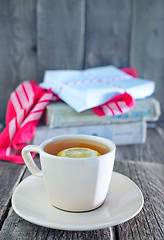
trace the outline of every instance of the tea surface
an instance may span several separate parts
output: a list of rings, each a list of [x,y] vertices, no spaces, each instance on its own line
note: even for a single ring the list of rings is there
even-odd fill
[[[56,155],[61,151],[68,148],[77,147],[87,148],[92,149],[97,151],[102,155],[108,153],[110,150],[110,148],[106,145],[95,141],[83,139],[63,139],[65,140],[55,141],[53,142],[48,144],[44,147],[44,151],[50,154],[55,155]]]

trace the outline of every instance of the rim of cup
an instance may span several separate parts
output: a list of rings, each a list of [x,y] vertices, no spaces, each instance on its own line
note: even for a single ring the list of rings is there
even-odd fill
[[[101,155],[94,157],[89,157],[88,159],[102,158],[101,157],[103,156],[112,154],[115,149],[116,149],[116,145],[115,144],[112,140],[102,137],[92,135],[76,134],[70,134],[66,135],[61,135],[50,138],[44,141],[40,144],[40,154],[41,152],[49,156],[54,156],[61,159],[61,157],[58,156],[48,153],[44,151],[45,146],[56,141],[68,139],[83,139],[90,140],[96,142],[101,143],[105,145],[109,146],[110,150],[110,151],[102,155]],[[71,159],[73,160],[74,158],[64,157],[62,157],[62,158],[66,159]],[[85,159],[87,158],[75,158],[77,160],[78,159]]]

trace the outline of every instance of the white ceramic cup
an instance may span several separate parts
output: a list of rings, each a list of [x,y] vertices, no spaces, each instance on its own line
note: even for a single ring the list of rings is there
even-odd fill
[[[105,200],[108,190],[111,178],[114,163],[116,146],[112,141],[101,137],[86,135],[80,135],[63,135],[52,138],[45,141],[39,146],[31,145],[26,146],[22,151],[22,155],[25,162],[28,168],[32,174],[39,177],[43,177],[44,182],[47,193],[50,203],[54,206],[58,208],[66,211],[79,212],[87,211],[95,209],[102,205]],[[61,157],[50,154],[44,151],[44,147],[48,144],[55,141],[63,140],[64,139],[84,139],[99,142],[106,145],[111,149],[108,153],[99,156],[87,158],[73,158]],[[30,153],[31,152],[36,152],[40,154],[41,170],[36,166]]]

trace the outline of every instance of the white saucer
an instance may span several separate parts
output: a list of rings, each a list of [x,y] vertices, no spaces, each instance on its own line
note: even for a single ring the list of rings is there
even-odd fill
[[[28,177],[19,184],[14,193],[12,199],[12,204],[13,208],[17,214],[23,218],[28,221],[45,227],[66,230],[78,231],[91,230],[99,229],[116,225],[120,224],[130,219],[140,212],[143,206],[144,201],[143,196],[140,190],[134,182],[127,177],[119,173],[113,172],[110,186],[107,198],[103,205],[97,209],[89,212],[81,213],[72,213],[60,210],[50,205],[47,199],[46,192],[45,192],[42,178],[36,177],[32,175]]]

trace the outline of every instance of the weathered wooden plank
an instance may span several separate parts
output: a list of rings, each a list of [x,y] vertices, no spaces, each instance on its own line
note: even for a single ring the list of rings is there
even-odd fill
[[[14,90],[17,85],[21,82],[28,79],[32,79],[36,80],[36,51],[35,28],[35,1],[31,0],[27,1],[19,0],[0,0],[0,77],[0,95],[1,109],[0,122],[4,122],[5,112],[10,93]]]
[[[147,136],[146,143],[144,144],[135,145],[121,146],[117,146],[116,159],[117,160],[122,161],[129,159],[136,161],[140,161],[157,162],[164,162],[164,128],[159,126],[156,126],[156,128],[148,128],[147,132]]]
[[[19,182],[22,176],[25,169],[25,166],[23,165],[18,165],[14,163],[4,161],[0,160],[0,229],[11,205],[10,201],[11,199],[11,197],[16,186]]]
[[[140,153],[139,157],[141,161],[161,162],[164,162],[164,131],[163,133],[164,128],[158,126],[155,128],[148,128],[146,144],[140,146]]]
[[[38,59],[39,77],[42,82],[43,79],[44,71],[54,69],[82,69],[84,50],[84,41],[85,19],[85,0],[78,0],[80,1],[72,0],[59,0],[61,1],[53,0],[46,1],[44,0],[40,0],[37,4],[37,31]]]
[[[158,239],[162,240],[164,235],[164,214],[163,216],[164,203],[163,198],[164,200],[164,165],[162,162],[161,164],[146,162],[123,161],[121,162],[115,162],[115,170],[131,178],[140,188],[143,194],[144,198],[144,206],[140,213],[136,217],[125,223],[117,226],[117,234],[119,239],[154,239],[158,240]]]
[[[130,159],[136,161],[140,160],[139,159],[140,147],[140,145],[124,145],[122,146],[117,146],[116,156],[116,160],[123,161]]]
[[[164,104],[163,93],[163,89],[164,67],[163,69],[164,61],[164,51],[163,53],[164,45],[164,0],[153,1],[155,0],[134,0],[133,3],[134,3],[132,15],[133,16],[131,36],[130,59],[131,65],[135,65],[137,68],[140,76],[147,79],[154,80],[156,84],[156,90],[154,95],[161,103],[161,108],[162,112],[160,120],[164,120]]]
[[[87,1],[86,10],[86,39],[85,68],[97,66],[102,65],[106,65],[111,64],[120,67],[128,66],[129,62],[129,52],[130,30],[130,24],[131,20],[130,16],[131,12],[131,1],[129,0],[122,1],[118,0],[101,0],[103,1],[96,0]]]
[[[46,228],[44,227],[38,226],[29,222],[28,222],[20,217],[13,211],[10,216],[6,220],[0,233],[0,239],[6,240],[13,239],[18,239],[25,240],[29,239],[42,240],[50,239],[61,240],[65,240],[69,239],[80,240],[90,239],[109,240],[111,239],[110,234],[110,228],[100,229],[102,230],[86,231],[65,231],[53,229]]]

